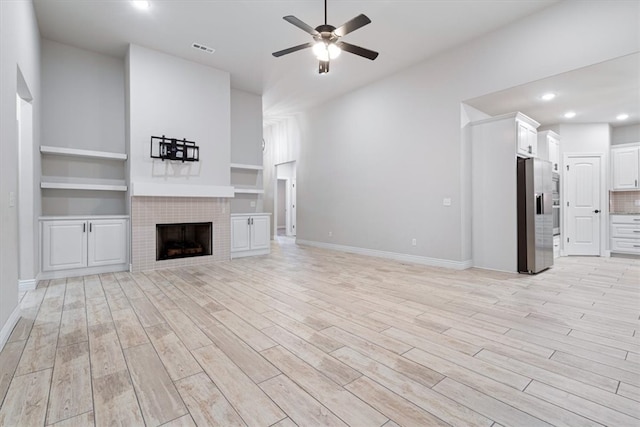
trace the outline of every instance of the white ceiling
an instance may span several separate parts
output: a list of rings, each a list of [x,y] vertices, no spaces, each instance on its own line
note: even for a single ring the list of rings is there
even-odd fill
[[[518,111],[522,112],[539,122],[544,126],[562,123],[609,123],[614,126],[640,123],[640,54],[632,54],[598,64],[568,72],[466,101],[464,102],[492,116]],[[548,92],[557,94],[552,101],[544,101],[539,97]],[[622,113],[629,114],[629,119],[622,121],[616,120],[616,116]],[[564,113],[573,110],[577,115],[571,119],[565,118]]]
[[[529,0],[507,1],[483,0],[372,0],[368,1],[328,0],[328,23],[337,27],[361,13],[367,14],[372,23],[346,36],[345,41],[380,52],[375,62],[345,52],[332,62],[329,75],[318,75],[317,62],[308,49],[275,59],[272,52],[310,41],[310,36],[281,18],[286,15],[294,15],[313,27],[324,23],[323,0],[270,1],[266,0],[151,0],[151,8],[145,11],[135,9],[129,0],[33,0],[42,37],[63,43],[123,58],[127,45],[132,43],[155,49],[230,72],[232,87],[262,95],[266,119],[278,117],[330,99],[422,61],[435,54],[471,40],[549,6],[558,0]],[[196,51],[191,46],[195,41],[216,49],[212,55]]]

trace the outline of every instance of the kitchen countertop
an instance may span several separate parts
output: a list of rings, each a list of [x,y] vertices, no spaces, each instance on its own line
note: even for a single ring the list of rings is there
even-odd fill
[[[610,212],[610,215],[636,215],[640,216],[640,212],[633,213],[631,212]]]

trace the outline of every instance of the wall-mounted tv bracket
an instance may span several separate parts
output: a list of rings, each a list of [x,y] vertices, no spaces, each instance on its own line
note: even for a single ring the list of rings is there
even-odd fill
[[[163,135],[162,137],[152,136],[150,146],[150,157],[165,160],[178,160],[184,162],[190,162],[199,161],[199,147],[195,145],[195,142],[184,139],[167,138]]]

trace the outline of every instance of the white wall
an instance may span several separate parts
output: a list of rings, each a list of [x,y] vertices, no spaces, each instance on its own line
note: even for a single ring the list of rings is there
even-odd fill
[[[235,89],[231,89],[230,95],[231,117],[231,163],[254,165],[263,165],[262,141],[263,137],[262,123],[263,119],[262,110],[262,96]],[[246,213],[263,212],[263,196],[259,194],[236,194],[231,201],[231,213]],[[258,188],[263,188],[263,173],[259,171],[252,171],[236,169],[231,169],[231,185],[239,185],[254,186]]]
[[[630,143],[635,143],[640,142],[640,124],[633,124],[635,125],[620,126],[612,127],[612,136],[611,145],[616,145]]]
[[[135,45],[130,45],[128,55],[128,100],[129,154],[130,182],[163,183],[190,185],[230,186],[230,78],[229,73]],[[186,139],[195,142],[200,148],[200,162],[169,162],[150,158],[150,136],[163,136],[171,138]]]
[[[559,124],[557,128],[561,139],[561,151],[563,154],[572,153],[599,153],[608,155],[611,143],[611,127],[607,124]]]
[[[39,32],[31,0],[0,1],[0,26],[2,33],[0,41],[0,144],[2,151],[0,158],[0,348],[2,347],[18,318],[19,311],[18,306],[18,229],[17,206],[9,206],[9,193],[13,192],[18,197],[18,141],[16,92],[18,92],[18,67],[22,74],[29,91],[33,98],[34,135],[33,142],[35,150],[40,144],[40,47]],[[34,159],[34,181],[39,183],[39,162]],[[38,195],[33,203],[36,218],[40,208],[38,191],[33,192]]]
[[[235,89],[231,89],[230,97],[231,115],[231,162],[235,163],[255,165],[262,165],[262,143],[263,133],[262,96]]]
[[[124,107],[125,88],[124,83],[124,60],[73,47],[43,38],[42,43],[42,119],[43,145],[125,153],[124,140],[125,136],[124,123],[125,116]]]
[[[44,145],[121,153],[125,153],[125,67],[124,60],[48,40],[42,39],[42,132]],[[120,193],[104,192],[44,190],[42,201],[44,215],[123,214],[127,212],[124,195]],[[51,156],[45,156],[42,161],[42,175],[47,176],[64,176],[123,180],[125,163],[112,161]]]
[[[611,135],[611,127],[607,124],[559,124],[557,127],[557,132],[560,136],[560,146],[561,158],[563,162],[562,169],[565,170],[564,160],[566,156],[571,154],[578,155],[598,154],[602,155],[601,170],[601,186],[600,193],[601,209],[602,214],[600,217],[601,254],[604,254],[609,248],[609,221],[608,217],[609,209],[609,197],[608,189],[611,188],[610,157]],[[564,179],[562,191],[565,195],[568,188]],[[564,244],[567,240],[562,238],[561,245],[561,250],[564,250]],[[563,214],[564,225],[567,219]],[[566,231],[566,226],[562,228]]]
[[[638,18],[640,2],[562,2],[486,36],[335,100],[307,111],[294,121],[299,130],[300,153],[298,167],[298,239],[412,255],[429,259],[464,261],[468,259],[469,230],[463,227],[470,215],[470,208],[462,199],[468,197],[469,175],[466,153],[461,144],[460,101],[639,51]],[[281,131],[285,145],[291,144],[291,131]],[[452,199],[452,207],[442,206],[444,197]],[[416,238],[418,246],[411,246],[411,238]],[[589,45],[589,50],[575,48]]]

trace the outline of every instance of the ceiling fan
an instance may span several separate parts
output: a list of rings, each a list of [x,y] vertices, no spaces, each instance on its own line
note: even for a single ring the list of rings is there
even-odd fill
[[[273,56],[278,57],[308,48],[313,48],[313,51],[319,61],[319,73],[324,74],[329,72],[329,64],[331,59],[335,59],[343,50],[371,60],[375,60],[379,53],[377,52],[341,41],[340,38],[372,22],[367,16],[361,14],[337,28],[327,24],[327,0],[324,0],[324,24],[314,28],[292,15],[284,16],[283,19],[308,33],[312,36],[314,41],[299,45],[273,53]]]

